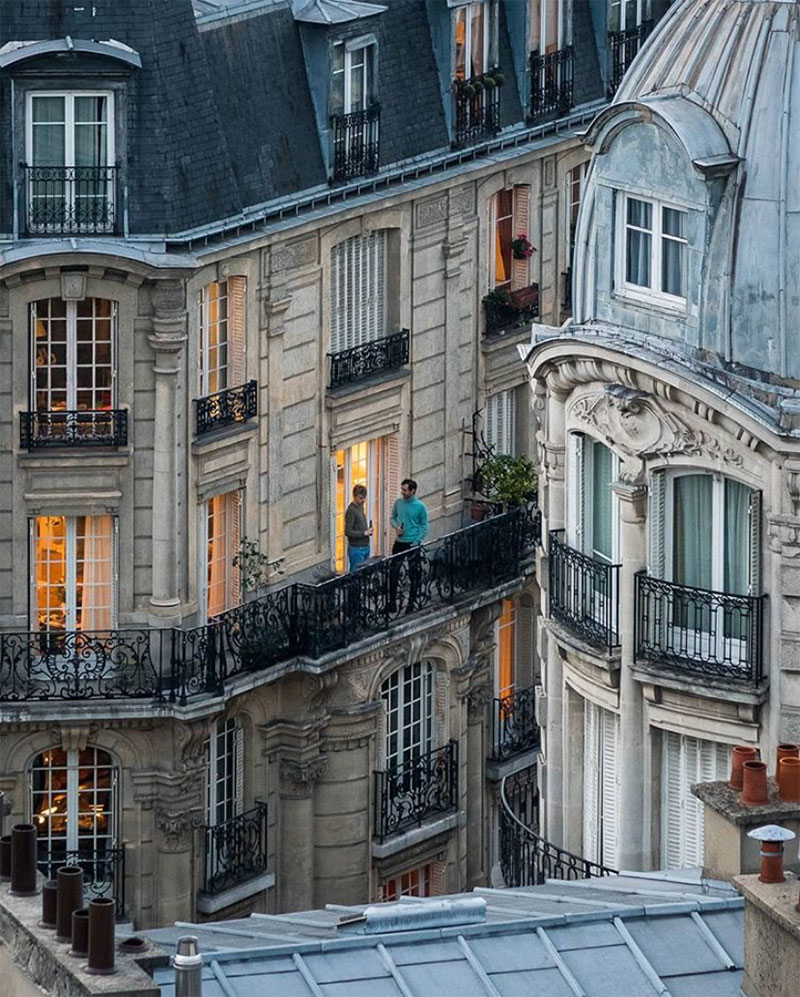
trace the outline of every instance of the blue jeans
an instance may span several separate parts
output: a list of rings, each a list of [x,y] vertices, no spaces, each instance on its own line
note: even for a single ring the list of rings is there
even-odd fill
[[[349,571],[355,571],[370,555],[370,546],[358,547],[348,546],[348,557]]]

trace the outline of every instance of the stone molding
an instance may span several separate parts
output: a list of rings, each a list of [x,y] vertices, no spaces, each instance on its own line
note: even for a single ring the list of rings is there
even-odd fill
[[[271,273],[277,273],[317,263],[317,240],[315,236],[290,243],[272,246],[270,254]]]
[[[467,695],[467,704],[469,717],[479,717],[494,698],[494,690],[491,681],[485,681],[472,687]]]
[[[191,846],[193,832],[204,825],[204,816],[201,808],[195,807],[190,809],[181,811],[157,811],[155,817],[156,828],[162,833],[165,851],[175,852],[188,850]]]
[[[279,774],[282,792],[288,791],[290,795],[307,797],[311,795],[317,781],[326,773],[328,766],[328,759],[326,755],[319,755],[311,759],[301,760],[282,758],[279,767]]]
[[[447,199],[446,195],[442,195],[434,199],[421,202],[416,205],[416,228],[423,228],[445,220],[447,217]]]

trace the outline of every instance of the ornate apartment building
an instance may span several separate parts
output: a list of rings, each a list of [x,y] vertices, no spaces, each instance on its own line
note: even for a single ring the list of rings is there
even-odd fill
[[[541,574],[547,617],[541,633],[547,704],[545,791],[548,837],[598,863],[629,869],[703,865],[703,814],[688,786],[726,775],[733,744],[757,744],[766,760],[780,741],[796,741],[800,732],[797,615],[800,521],[798,427],[800,360],[796,341],[799,263],[796,116],[800,107],[795,61],[800,53],[800,7],[795,3],[688,0],[671,8],[653,32],[610,106],[596,118],[587,136],[594,149],[576,231],[574,320],[562,329],[536,329],[526,357],[532,380],[541,472],[540,497],[547,548]]]
[[[535,518],[517,508],[471,524],[469,504],[475,462],[486,452],[532,453],[526,371],[517,356],[535,318],[556,326],[567,312],[575,225],[588,159],[581,136],[613,91],[661,8],[643,1],[605,5],[574,0],[395,0],[382,4],[345,0],[124,0],[78,5],[61,0],[20,0],[0,7],[0,521],[0,783],[14,819],[37,824],[42,871],[80,861],[91,890],[116,895],[120,912],[139,927],[247,910],[278,911],[469,887],[488,882],[498,860],[497,783],[511,772],[531,773],[539,742],[532,704],[539,671],[536,643]],[[389,512],[404,476],[416,478],[431,519],[429,540],[411,561],[377,560],[345,575],[344,512],[354,484],[366,484],[375,555],[390,554]],[[526,257],[511,245],[522,234],[537,250]]]

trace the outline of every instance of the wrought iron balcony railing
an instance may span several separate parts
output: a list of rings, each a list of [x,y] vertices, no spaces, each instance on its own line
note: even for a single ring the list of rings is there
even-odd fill
[[[523,326],[539,318],[539,285],[534,283],[526,287],[511,291],[499,290],[492,291],[483,298],[486,337],[495,337],[518,331]]]
[[[333,182],[347,180],[376,173],[379,167],[380,104],[374,103],[365,109],[343,114],[332,115],[330,120],[333,138]]]
[[[549,116],[563,115],[573,107],[573,98],[574,50],[571,45],[556,51],[544,54],[536,52],[530,53],[531,93],[529,116],[531,121],[538,121]]]
[[[21,164],[25,183],[26,229],[29,234],[83,235],[113,233],[116,229],[117,222],[118,184],[119,168],[115,166],[34,166]]]
[[[205,851],[205,865],[203,891],[209,894],[217,894],[266,872],[267,868],[267,804],[259,802],[253,808],[222,823],[204,827]]]
[[[500,119],[500,93],[503,77],[498,68],[465,80],[455,79],[453,85],[455,121],[453,147],[458,148],[497,134],[501,130]]]
[[[651,20],[647,20],[639,24],[623,30],[608,33],[609,71],[608,96],[613,97],[622,81],[624,75],[651,31],[655,22]]]
[[[375,773],[375,835],[380,841],[414,827],[421,826],[426,819],[454,811],[458,805],[458,743],[452,740],[447,745]]]
[[[196,435],[200,436],[213,430],[231,425],[244,423],[257,415],[257,381],[251,380],[243,385],[223,390],[196,400]]]
[[[619,582],[620,566],[601,562],[570,547],[562,540],[563,529],[549,533],[549,546],[550,615],[566,626],[585,642],[609,652],[619,645]]]
[[[260,671],[300,655],[316,658],[387,630],[413,612],[454,603],[519,576],[535,538],[534,510],[514,509],[436,540],[317,585],[294,583],[217,616],[212,622],[192,629],[116,630],[93,633],[78,631],[0,632],[0,702],[146,698],[185,704],[189,698],[206,693],[220,694],[235,676]]]
[[[534,700],[534,688],[519,689],[506,696],[493,698],[492,725],[492,759],[498,763],[532,750],[537,750],[541,744],[540,729],[535,719]]]
[[[391,335],[335,353],[330,353],[330,387],[334,388],[359,381],[372,375],[399,369],[407,365],[409,361],[409,346],[410,334],[408,329],[403,329]]]
[[[20,417],[20,448],[27,449],[98,446],[111,447],[125,447],[128,442],[128,431],[127,410],[61,410],[49,411],[21,412]]]
[[[524,887],[544,884],[549,879],[574,880],[613,875],[617,872],[601,862],[596,862],[570,852],[552,843],[540,835],[536,829],[524,821],[532,809],[527,794],[538,794],[535,785],[535,775],[521,781],[513,777],[505,777],[501,783],[500,830],[500,866],[506,887]],[[513,786],[513,792],[508,791]]]
[[[635,636],[636,658],[686,673],[755,684],[763,677],[762,662],[763,596],[742,596],[687,586],[652,578],[643,572],[636,575]]]
[[[113,898],[116,902],[116,917],[121,920],[125,913],[125,847],[65,849],[56,840],[39,839],[38,844],[37,866],[40,873],[47,879],[56,879],[58,868],[67,865],[79,865],[83,871],[84,894],[86,901],[99,898]]]

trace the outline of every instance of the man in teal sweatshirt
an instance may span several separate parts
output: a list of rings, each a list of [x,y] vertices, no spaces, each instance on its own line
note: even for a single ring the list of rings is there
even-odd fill
[[[428,515],[426,505],[416,496],[417,488],[417,481],[406,477],[401,483],[401,497],[395,501],[390,518],[390,526],[394,529],[396,538],[392,548],[392,555],[407,553],[424,542],[428,531]],[[413,555],[409,567],[409,594],[406,612],[414,611],[419,600],[420,576],[420,567],[419,559]],[[399,559],[390,575],[390,612],[396,612],[399,563]]]

